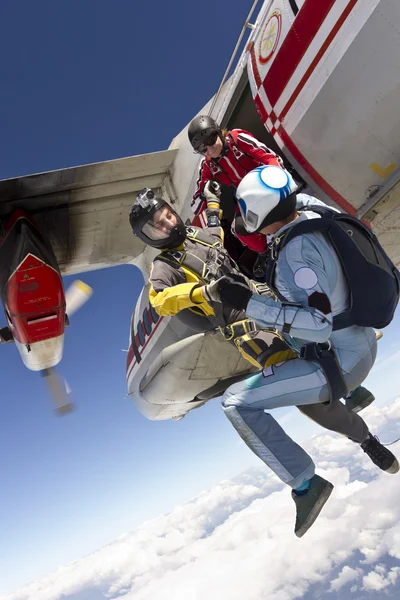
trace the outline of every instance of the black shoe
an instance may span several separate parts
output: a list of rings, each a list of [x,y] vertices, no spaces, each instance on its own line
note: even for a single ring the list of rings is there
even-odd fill
[[[386,448],[382,445],[377,437],[370,434],[367,440],[362,443],[361,447],[365,453],[369,456],[373,463],[378,466],[382,470],[391,474],[396,474],[399,470],[399,463],[395,456]]]
[[[375,399],[374,395],[367,389],[359,385],[348,397],[345,398],[345,403],[347,408],[353,412],[357,413],[365,408],[371,404]]]
[[[310,486],[306,494],[298,495],[292,490],[292,497],[296,505],[296,514],[295,535],[300,538],[305,534],[315,521],[329,497],[333,489],[334,485],[317,475],[310,480]]]

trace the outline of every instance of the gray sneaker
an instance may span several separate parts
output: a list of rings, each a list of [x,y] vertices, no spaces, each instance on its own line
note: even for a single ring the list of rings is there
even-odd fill
[[[347,408],[353,412],[357,413],[365,408],[371,404],[375,399],[374,395],[367,389],[359,385],[356,389],[352,391],[350,395],[345,398],[345,403]]]
[[[314,475],[310,482],[310,486],[307,492],[302,495],[298,495],[292,490],[292,497],[296,505],[296,514],[295,535],[300,538],[307,532],[317,518],[332,491],[334,486],[329,482],[318,475]]]

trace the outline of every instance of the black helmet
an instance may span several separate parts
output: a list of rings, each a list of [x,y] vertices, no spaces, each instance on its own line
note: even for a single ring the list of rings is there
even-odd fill
[[[188,132],[189,141],[196,152],[202,152],[206,149],[204,144],[211,136],[220,136],[222,140],[222,131],[215,121],[210,117],[206,115],[201,115],[194,118],[189,125]]]
[[[156,197],[153,191],[149,188],[145,188],[138,193],[136,201],[131,208],[129,216],[130,225],[134,234],[147,244],[157,249],[162,249],[177,248],[183,243],[186,238],[186,229],[184,224],[180,217],[165,200]]]

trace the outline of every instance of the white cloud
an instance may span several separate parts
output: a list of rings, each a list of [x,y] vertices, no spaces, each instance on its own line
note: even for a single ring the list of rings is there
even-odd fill
[[[359,578],[362,573],[362,570],[358,568],[356,569],[346,566],[345,565],[339,574],[338,577],[331,582],[330,590],[336,591],[342,588],[346,584]]]
[[[317,522],[303,539],[297,539],[293,533],[295,509],[288,489],[267,473],[266,469],[252,469],[201,494],[185,505],[176,507],[171,514],[149,522],[89,556],[64,567],[45,578],[28,585],[0,600],[68,600],[74,595],[93,589],[98,597],[132,600],[193,600],[226,598],[230,600],[291,600],[313,592],[313,586],[320,591],[315,597],[329,596],[334,599],[338,590],[353,592],[360,588],[353,583],[358,579],[365,595],[373,600],[375,592],[384,589],[387,594],[396,589],[400,568],[391,564],[400,558],[400,475],[391,476],[379,471],[356,445],[341,437],[328,434],[313,438],[308,444],[320,473],[334,483],[335,489]],[[395,431],[400,417],[400,399],[395,404],[378,410],[372,407],[365,411],[367,422],[374,425],[374,432],[385,439]],[[391,447],[400,455],[400,442]]]
[[[363,589],[367,591],[379,591],[392,585],[395,585],[400,571],[400,567],[394,567],[388,573],[385,565],[377,565],[374,570],[370,571],[367,575],[363,577]]]
[[[353,585],[350,589],[351,594],[352,593],[354,593],[358,590],[358,586],[357,585]]]

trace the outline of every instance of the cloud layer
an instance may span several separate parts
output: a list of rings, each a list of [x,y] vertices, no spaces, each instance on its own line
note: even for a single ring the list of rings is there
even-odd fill
[[[400,578],[400,474],[393,476],[380,472],[356,445],[342,437],[328,434],[313,437],[307,445],[317,465],[318,472],[334,483],[335,489],[317,522],[303,539],[297,539],[293,533],[295,510],[289,491],[264,469],[252,469],[201,494],[183,506],[178,506],[168,515],[149,522],[89,556],[66,566],[46,577],[22,588],[0,600],[91,600],[95,598],[122,598],[126,600],[221,600],[291,600],[297,598],[365,599],[395,598]],[[378,409],[372,407],[364,413],[372,432],[379,433],[384,441],[398,437],[400,425],[400,399],[391,406]],[[400,441],[390,448],[400,456]]]

